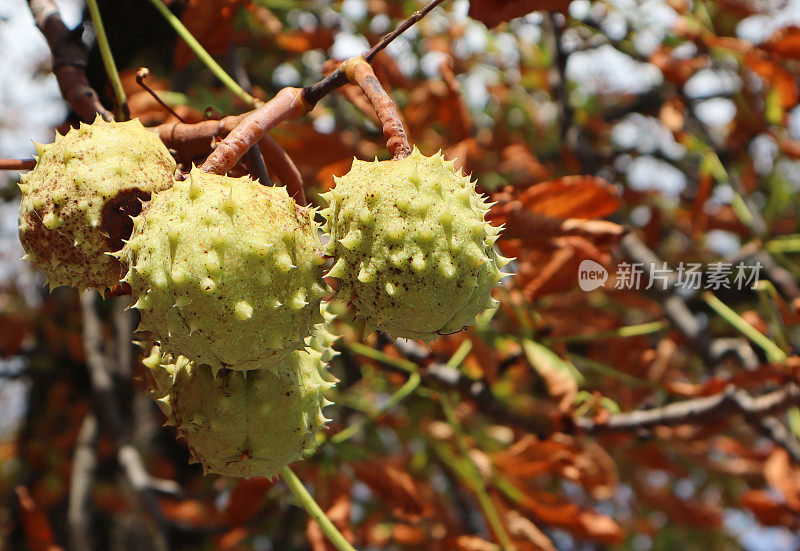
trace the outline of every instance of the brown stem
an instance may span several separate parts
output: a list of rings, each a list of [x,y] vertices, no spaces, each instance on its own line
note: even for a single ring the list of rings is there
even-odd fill
[[[275,173],[280,181],[287,189],[288,194],[293,197],[298,204],[304,206],[308,204],[305,195],[301,174],[291,158],[269,134],[265,134],[257,144],[266,162]]]
[[[150,75],[149,69],[145,67],[142,67],[137,71],[135,79],[138,85],[146,91],[162,106],[170,113],[177,118],[180,122],[185,123],[186,121],[165,102],[160,98],[156,92],[147,85],[143,80]]]
[[[0,170],[30,170],[34,168],[37,162],[33,159],[0,159]]]
[[[192,158],[208,151],[213,140],[230,134],[209,157],[201,168],[206,171],[221,174],[233,166],[249,147],[245,148],[243,144],[253,145],[271,128],[283,120],[299,116],[313,108],[319,100],[337,88],[348,83],[348,78],[341,67],[317,83],[299,91],[293,88],[282,89],[270,102],[253,111],[232,117],[226,117],[217,121],[205,121],[196,124],[170,123],[159,126],[158,130],[161,138],[168,147],[175,149],[184,157]],[[414,13],[392,32],[384,37],[362,56],[368,63],[392,41],[420,20],[444,0],[432,0],[422,9]],[[241,123],[243,127],[241,130],[236,127]]]
[[[86,69],[87,49],[81,38],[81,27],[71,31],[65,26],[58,9],[53,0],[28,0],[29,7],[38,27],[45,37],[53,57],[53,69],[63,97],[82,121],[92,122],[97,114],[107,121],[113,120],[112,114],[103,107],[96,92],[90,86],[85,73]]]
[[[256,146],[249,148],[246,154],[248,160],[247,164],[252,176],[264,186],[271,186],[273,185],[269,177],[264,158],[260,149]]]
[[[394,40],[419,21],[444,0],[433,0],[420,10],[414,13],[392,32],[386,35],[363,55],[364,60],[371,64],[377,54],[385,48]],[[340,67],[319,82],[303,90],[303,95],[306,102],[312,107],[321,99],[336,88],[342,86],[348,82],[344,69]]]
[[[156,127],[162,140],[168,148],[177,150],[181,157],[187,160],[206,153],[211,149],[212,142],[217,139],[221,139],[233,130],[249,113],[217,119],[205,120],[194,124],[175,122],[166,123]]]
[[[301,89],[288,87],[281,90],[268,102],[247,114],[241,121],[226,137],[209,156],[200,168],[204,171],[215,174],[224,174],[230,170],[248,149],[259,142],[265,133],[281,122],[296,118],[308,111],[308,106],[303,99]]]
[[[399,112],[396,104],[383,88],[374,73],[373,69],[363,57],[350,58],[341,65],[349,81],[359,86],[371,103],[382,126],[383,133],[387,140],[387,147],[393,159],[402,159],[411,154],[411,148],[401,121]]]
[[[719,394],[687,400],[652,409],[615,414],[604,422],[598,423],[588,418],[575,419],[576,426],[587,433],[596,434],[609,432],[628,431],[664,426],[707,422],[725,415],[742,414],[749,423],[784,410],[791,406],[800,404],[800,389],[792,382],[782,388],[753,398],[745,391],[731,386]]]

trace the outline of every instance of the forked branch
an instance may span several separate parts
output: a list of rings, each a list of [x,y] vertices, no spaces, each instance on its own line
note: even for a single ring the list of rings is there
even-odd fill
[[[249,149],[260,141],[264,134],[281,122],[299,117],[308,111],[309,107],[303,99],[301,89],[288,87],[281,90],[268,102],[244,116],[239,123],[226,137],[209,156],[200,168],[204,171],[214,174],[226,174]]]
[[[311,110],[320,99],[349,81],[345,68],[341,67],[314,85],[303,89],[291,88],[283,88],[272,100],[252,111],[234,119],[228,118],[217,121],[222,125],[234,124],[234,128],[209,156],[200,168],[207,172],[217,174],[224,174],[233,167],[249,148],[258,143],[267,132],[282,121],[296,118]],[[168,128],[159,127],[159,132],[167,145],[173,147],[181,145],[180,136],[194,143],[208,144],[213,137],[219,136],[223,126],[207,125],[201,128],[196,125],[184,125],[189,128],[174,123]],[[444,0],[432,0],[422,9],[412,15],[392,32],[384,37],[360,58],[367,64],[371,62],[377,54],[396,38],[420,20]],[[391,135],[395,138],[391,145],[395,150],[394,156],[403,157],[403,148],[404,130],[401,137],[397,131],[393,130]],[[377,98],[380,92],[385,93],[378,83],[378,90],[373,90],[371,84],[364,90],[368,95],[372,94]],[[371,99],[376,106],[385,104],[385,99],[381,99],[377,104]],[[363,75],[366,83],[367,75]]]

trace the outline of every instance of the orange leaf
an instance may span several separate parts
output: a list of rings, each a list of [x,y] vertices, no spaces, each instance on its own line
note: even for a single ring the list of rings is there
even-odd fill
[[[760,76],[769,86],[777,92],[781,107],[786,110],[791,109],[796,106],[800,97],[800,91],[795,76],[784,68],[778,63],[768,58],[764,51],[753,48],[748,51],[744,57],[745,64],[754,72]]]
[[[792,511],[784,504],[777,502],[766,490],[748,490],[741,495],[740,502],[742,506],[752,511],[761,524],[771,526],[785,526],[791,528],[798,526],[798,520],[796,514]]]
[[[333,43],[333,31],[325,27],[318,27],[314,31],[294,30],[285,32],[280,34],[275,37],[277,44],[286,51],[299,54],[310,50],[321,49],[328,49]]]
[[[531,212],[559,218],[602,218],[614,213],[622,204],[618,189],[601,178],[590,176],[570,176],[534,185],[519,194],[517,198]]]
[[[783,448],[777,448],[770,456],[764,464],[764,475],[768,483],[776,490],[782,494],[788,507],[795,512],[800,512],[800,474],[792,465],[788,454]]]
[[[469,535],[462,535],[457,537],[455,543],[457,551],[495,551],[499,548],[497,545],[477,536]]]
[[[503,162],[500,164],[499,171],[505,173],[511,173],[514,178],[512,181],[516,186],[527,185],[531,185],[548,177],[550,171],[541,163],[529,146],[521,143],[516,143],[507,146],[502,153]]]
[[[609,544],[616,544],[621,542],[625,535],[622,529],[611,517],[585,510],[574,504],[564,501],[559,497],[553,494],[538,491],[535,496],[525,492],[523,488],[518,488],[524,493],[519,503],[523,508],[529,511],[540,521],[569,530],[574,536]]]
[[[320,481],[319,493],[315,495],[330,521],[335,525],[346,539],[351,542],[355,539],[350,521],[352,506],[350,495],[350,480],[343,478],[325,478]],[[306,526],[306,535],[313,551],[333,551],[333,547],[327,539],[318,524],[310,517]]]
[[[421,496],[419,487],[411,476],[404,470],[398,466],[387,461],[373,461],[366,463],[360,463],[353,465],[358,479],[370,487],[375,494],[385,503],[390,505],[395,516],[404,520],[415,522],[421,518],[431,514],[431,504]]]
[[[190,32],[211,55],[223,55],[230,46],[233,36],[233,25],[238,8],[249,3],[249,0],[190,0],[181,16],[181,20]],[[180,71],[195,55],[183,41],[178,41],[175,52],[175,60],[176,68]]]
[[[499,24],[535,11],[553,11],[565,13],[569,5],[569,0],[470,0],[469,16],[491,28]]]
[[[267,491],[272,487],[273,483],[269,479],[261,477],[256,477],[248,479],[240,479],[232,491],[228,506],[225,511],[225,517],[227,522],[232,526],[239,526],[244,524],[254,517],[258,512],[259,507]]]
[[[590,259],[601,264],[607,261],[606,256],[591,242],[583,237],[575,236],[555,238],[552,249],[538,248],[525,252],[512,252],[513,248],[509,246],[509,242],[503,242],[502,247],[504,254],[518,257],[519,267],[515,281],[523,290],[526,297],[532,299],[554,293],[562,292],[572,289],[577,285],[578,271],[581,262],[586,259]]]
[[[529,519],[523,516],[516,511],[511,510],[506,513],[506,519],[509,535],[516,539],[520,539],[527,543],[529,548],[539,551],[556,551],[556,548],[548,536],[543,532]]]
[[[796,26],[790,26],[779,29],[772,34],[768,40],[763,46],[764,49],[774,54],[787,59],[800,60],[800,28]]]
[[[16,489],[16,493],[19,504],[19,510],[20,518],[26,541],[32,551],[59,551],[62,549],[55,544],[55,538],[49,520],[45,511],[41,509],[31,497],[26,487],[19,485]]]
[[[665,80],[670,81],[679,86],[683,86],[696,72],[709,65],[709,59],[703,56],[686,59],[673,57],[671,49],[663,47],[653,52],[650,56],[649,62],[659,68],[663,75]]]

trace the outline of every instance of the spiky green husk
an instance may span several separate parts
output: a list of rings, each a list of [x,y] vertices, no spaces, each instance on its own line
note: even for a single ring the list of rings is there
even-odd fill
[[[338,295],[354,304],[357,315],[365,320],[368,332],[376,328],[389,332],[392,336],[428,340],[459,330],[473,322],[478,313],[497,304],[490,296],[491,290],[504,275],[499,269],[509,261],[495,253],[493,245],[501,229],[488,224],[484,218],[490,206],[476,193],[474,183],[454,171],[452,162],[445,161],[440,154],[427,158],[415,148],[409,157],[399,160],[367,162],[355,160],[351,169],[344,177],[336,179],[336,188],[324,195],[331,205],[321,212],[327,220],[325,228],[332,236],[325,251],[336,260],[327,276],[341,279]]]
[[[22,197],[19,218],[20,240],[26,252],[25,258],[35,263],[45,274],[51,288],[62,285],[74,285],[82,290],[89,287],[102,289],[116,285],[125,271],[119,261],[104,253],[119,249],[130,234],[132,225],[129,216],[139,214],[142,199],[148,199],[152,193],[166,189],[172,185],[176,163],[156,133],[145,129],[137,119],[121,123],[106,122],[98,117],[93,124],[81,124],[78,129],[72,129],[64,136],[57,135],[54,144],[35,144],[39,155],[35,168],[21,177]]]
[[[152,331],[166,353],[182,355],[199,364],[243,370],[276,367],[292,352],[303,347],[314,323],[320,321],[320,299],[325,293],[321,277],[323,257],[313,210],[299,207],[283,187],[264,187],[246,177],[238,179],[208,174],[195,168],[187,180],[156,196],[134,222],[134,232],[121,254],[131,268],[123,280],[129,282],[142,318],[140,329]]]
[[[316,434],[328,422],[321,410],[330,403],[324,395],[336,382],[328,371],[321,353],[310,348],[292,353],[279,368],[242,371],[223,369],[215,375],[209,366],[196,364],[181,356],[174,362],[170,356],[162,357],[157,345],[144,362],[153,375],[152,394],[167,418],[167,424],[176,426],[178,433],[186,439],[194,461],[202,464],[205,472],[237,477],[274,476],[284,466],[313,452],[317,445]]]
[[[305,341],[307,346],[318,352],[322,355],[322,361],[327,365],[338,353],[333,349],[333,345],[339,336],[333,333],[333,322],[336,317],[328,308],[328,303],[323,301],[320,305],[320,311],[323,321],[315,325],[311,334]]]

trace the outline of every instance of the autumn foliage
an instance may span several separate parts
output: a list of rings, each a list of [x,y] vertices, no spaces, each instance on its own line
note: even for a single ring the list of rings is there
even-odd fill
[[[763,4],[741,0],[658,0],[635,6],[598,0],[474,0],[443,3],[372,62],[373,72],[393,101],[409,142],[428,155],[441,150],[495,202],[487,219],[506,228],[497,246],[515,274],[493,293],[501,308],[480,316],[478,325],[438,339],[431,347],[374,333],[365,340],[345,304],[338,305],[335,405],[325,411],[333,420],[316,455],[292,466],[335,525],[359,549],[421,549],[451,551],[590,549],[741,549],[753,533],[773,549],[795,549],[800,521],[800,164],[800,32]],[[205,477],[146,394],[147,374],[128,336],[136,323],[125,296],[91,301],[67,288],[30,293],[17,281],[0,287],[0,417],[6,398],[2,385],[21,382],[29,404],[19,425],[0,437],[0,549],[333,549],[318,526],[304,514],[280,480]],[[196,39],[259,101],[267,101],[285,87],[308,87],[337,69],[349,35],[373,44],[423,4],[374,0],[342,3],[245,0],[174,0],[169,5]],[[113,42],[130,114],[165,135],[182,122],[216,128],[213,133],[168,143],[183,170],[202,163],[240,119],[231,117],[254,109],[222,86],[184,43],[169,32],[135,48]],[[355,83],[336,88],[309,113],[275,126],[262,150],[271,180],[300,186],[313,206],[356,159],[391,158],[373,103]],[[87,73],[104,106],[114,106],[114,95],[93,49]],[[121,13],[145,24],[162,20],[145,2],[120,2]],[[608,276],[597,289],[581,290],[581,272],[588,265]],[[111,388],[99,388],[92,354],[109,365]],[[140,65],[150,67],[146,82],[171,108],[165,107],[135,81]],[[697,288],[682,285],[689,264],[701,266]],[[736,268],[759,271],[757,280],[737,287]],[[126,32],[116,15],[107,21],[108,36]],[[245,156],[230,173],[257,173]],[[87,336],[87,317],[100,316],[93,335]],[[624,278],[638,265],[638,285]],[[115,10],[111,2],[99,2],[102,14]],[[81,117],[72,111],[61,132]]]

